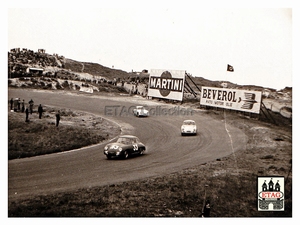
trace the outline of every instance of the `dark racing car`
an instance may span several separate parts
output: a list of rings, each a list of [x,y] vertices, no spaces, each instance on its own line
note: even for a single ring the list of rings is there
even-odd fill
[[[116,142],[110,143],[105,146],[104,151],[105,156],[106,154],[107,159],[110,159],[114,157],[119,157],[125,159],[132,155],[142,155],[146,150],[146,146],[140,141],[138,137],[131,135],[121,135]]]

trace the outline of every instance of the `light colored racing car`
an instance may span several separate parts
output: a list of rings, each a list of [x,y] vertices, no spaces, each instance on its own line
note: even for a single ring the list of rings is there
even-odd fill
[[[144,106],[136,106],[133,110],[134,115],[138,117],[145,117],[149,116],[149,111],[147,109],[146,110]]]
[[[111,143],[107,144],[104,148],[104,154],[106,155],[107,159],[111,159],[113,157],[119,157],[125,159],[132,155],[142,155],[146,150],[146,146],[140,141],[138,137],[131,135],[121,135],[116,142]]]
[[[197,133],[197,128],[196,124],[194,120],[184,120],[182,125],[181,128],[181,133],[182,137],[184,135],[196,135]]]

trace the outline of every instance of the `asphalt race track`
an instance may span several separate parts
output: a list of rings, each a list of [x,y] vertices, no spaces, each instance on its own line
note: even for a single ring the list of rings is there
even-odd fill
[[[10,201],[34,195],[49,194],[58,191],[64,191],[112,184],[174,172],[226,156],[236,151],[245,149],[247,138],[242,131],[221,121],[214,120],[200,110],[194,111],[192,116],[177,115],[179,116],[155,115],[145,118],[137,118],[132,115],[122,116],[105,116],[105,106],[124,106],[128,108],[146,101],[149,105],[157,106],[157,102],[133,97],[131,102],[127,97],[102,96],[97,97],[86,94],[72,95],[66,92],[24,90],[20,89],[8,89],[8,99],[19,97],[27,102],[32,98],[36,104],[46,105],[89,112],[114,121],[122,127],[122,133],[136,135],[147,147],[145,155],[124,160],[107,160],[103,152],[105,143],[63,153],[40,156],[29,158],[12,160],[8,160],[8,197]],[[198,136],[181,136],[180,127],[184,119],[192,119],[196,121],[198,129]],[[61,122],[63,126],[63,117]]]

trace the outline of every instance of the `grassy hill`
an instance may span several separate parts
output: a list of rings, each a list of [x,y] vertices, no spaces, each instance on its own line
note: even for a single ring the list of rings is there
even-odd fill
[[[66,59],[65,61],[64,68],[73,72],[86,73],[90,74],[94,76],[99,76],[104,77],[109,80],[113,80],[115,78],[126,79],[132,74],[125,72],[127,71],[118,70],[106,67],[96,63],[88,62],[80,62],[70,59]]]

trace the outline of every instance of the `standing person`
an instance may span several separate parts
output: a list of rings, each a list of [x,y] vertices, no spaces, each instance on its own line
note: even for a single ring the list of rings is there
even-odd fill
[[[14,102],[13,98],[11,98],[10,103],[10,110],[14,109],[13,108],[13,102]]]
[[[13,105],[14,105],[13,108],[14,112],[17,112],[18,108],[18,98],[15,98],[13,102],[14,102]]]
[[[60,119],[60,110],[58,110],[58,112],[56,114],[56,127],[58,127]]]
[[[39,119],[41,119],[43,111],[43,109],[41,103],[38,107]]]
[[[22,114],[25,110],[25,103],[24,98],[21,103],[21,108]]]
[[[33,110],[34,101],[32,99],[28,102],[29,104],[30,110],[30,114],[32,114]]]
[[[28,107],[26,107],[25,114],[26,114],[26,118],[25,122],[29,122],[29,118],[28,120],[29,115],[29,111]]]
[[[20,97],[19,99],[18,97],[17,104],[17,110],[20,111],[21,107],[20,109],[21,103]]]

